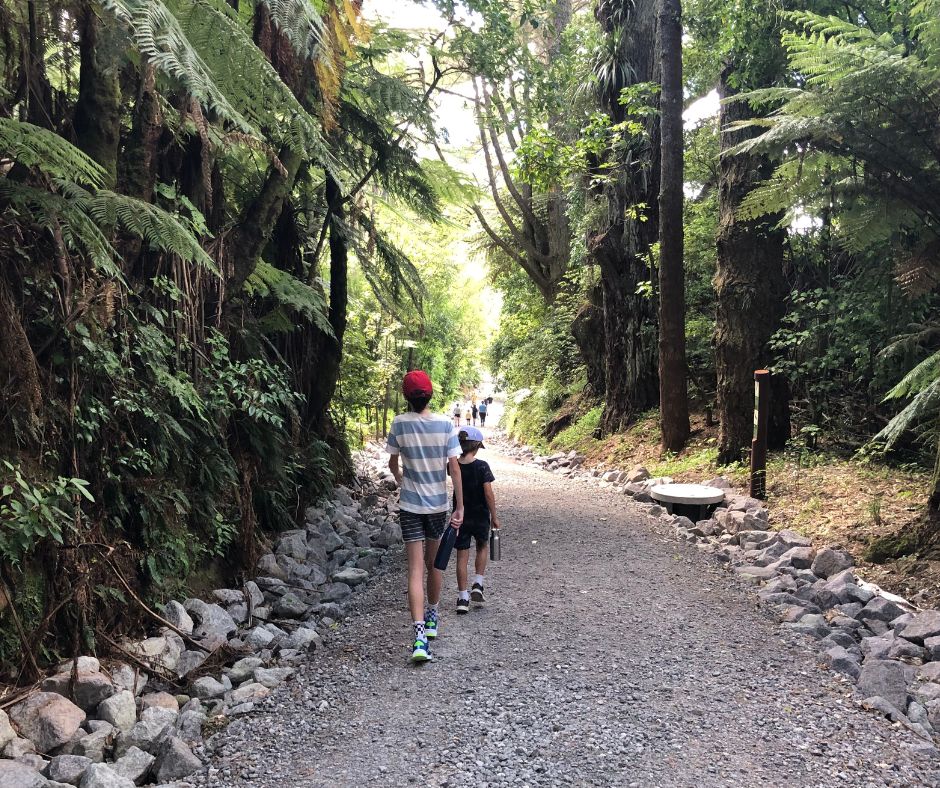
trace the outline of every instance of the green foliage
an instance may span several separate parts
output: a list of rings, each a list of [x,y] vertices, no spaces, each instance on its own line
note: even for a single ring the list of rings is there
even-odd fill
[[[88,483],[84,479],[60,477],[51,480],[29,481],[20,467],[4,460],[0,466],[0,561],[18,568],[27,556],[31,554],[42,540],[49,539],[62,545],[80,515],[80,503],[82,498],[94,504],[94,499],[88,491]]]

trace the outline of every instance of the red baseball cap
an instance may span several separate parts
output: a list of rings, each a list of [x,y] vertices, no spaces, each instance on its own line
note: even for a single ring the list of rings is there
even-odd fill
[[[421,396],[431,396],[433,392],[433,385],[428,375],[423,370],[414,370],[407,373],[404,377],[402,385],[402,389],[403,393],[406,398],[413,398]]]

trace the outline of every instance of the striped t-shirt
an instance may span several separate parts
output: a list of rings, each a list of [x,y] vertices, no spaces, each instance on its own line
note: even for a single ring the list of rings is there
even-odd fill
[[[387,440],[386,450],[391,454],[400,454],[402,459],[403,477],[399,506],[402,510],[417,514],[429,514],[445,512],[449,509],[447,490],[447,458],[460,457],[461,451],[457,431],[451,419],[443,415],[406,413],[396,416],[393,420]]]

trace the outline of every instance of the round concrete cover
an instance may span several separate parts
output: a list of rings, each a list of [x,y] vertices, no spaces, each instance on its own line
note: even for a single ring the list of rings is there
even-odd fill
[[[661,484],[653,487],[650,494],[655,500],[662,502],[695,505],[705,505],[719,503],[724,499],[725,491],[719,488],[696,484]]]

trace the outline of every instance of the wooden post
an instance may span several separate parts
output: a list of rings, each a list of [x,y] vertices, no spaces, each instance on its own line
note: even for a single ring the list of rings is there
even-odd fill
[[[754,420],[754,430],[751,449],[750,474],[750,494],[752,498],[766,499],[766,469],[768,434],[768,423],[770,388],[770,374],[768,370],[756,370],[754,373],[755,387]]]

